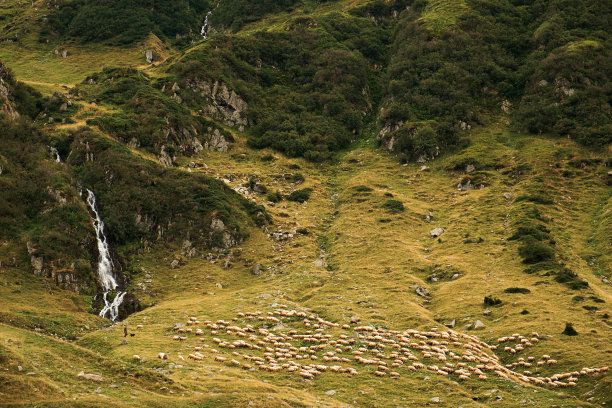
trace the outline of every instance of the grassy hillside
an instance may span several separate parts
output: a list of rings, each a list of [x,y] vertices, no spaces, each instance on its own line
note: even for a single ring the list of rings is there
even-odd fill
[[[129,406],[300,407],[323,406],[605,407],[612,404],[610,364],[612,253],[609,44],[607,3],[548,1],[526,2],[391,0],[184,2],[171,11],[179,16],[170,20],[141,3],[63,2],[56,8],[8,0],[0,13],[3,43],[0,57],[15,73],[1,78],[9,96],[0,98],[0,298],[0,406]],[[123,287],[140,307],[118,325],[94,313],[96,247],[90,215],[78,191],[93,189]],[[198,19],[215,6],[208,40],[197,38]],[[145,50],[154,50],[154,63],[145,62]],[[44,31],[61,21],[65,31]],[[62,162],[56,162],[49,147],[56,148]],[[33,273],[41,257],[44,273]],[[116,19],[118,30],[107,30]]]

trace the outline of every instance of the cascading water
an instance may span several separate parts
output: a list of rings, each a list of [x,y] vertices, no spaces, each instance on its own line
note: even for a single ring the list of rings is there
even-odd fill
[[[213,10],[209,11],[206,15],[203,24],[201,28],[201,36],[205,39],[207,39],[208,35],[209,27],[209,20],[213,13],[218,8],[220,3],[221,3],[221,0],[219,0],[219,1]]]
[[[58,148],[52,147],[54,146],[49,146],[50,151],[52,156],[57,163],[61,162],[61,158],[57,149]]]
[[[201,36],[205,39],[206,39],[208,35],[209,19],[213,12],[211,11],[209,11],[206,15],[206,16],[201,29]]]
[[[103,290],[104,306],[99,316],[105,317],[108,313],[112,321],[116,320],[118,316],[118,309],[121,304],[126,293],[119,291],[113,301],[109,302],[107,297],[109,292],[115,290],[118,285],[112,273],[113,266],[106,238],[104,234],[104,224],[100,217],[96,207],[96,199],[94,194],[91,190],[87,189],[88,194],[87,203],[95,217],[92,217],[94,228],[96,232],[97,245],[99,254],[99,260],[97,269],[99,282]]]

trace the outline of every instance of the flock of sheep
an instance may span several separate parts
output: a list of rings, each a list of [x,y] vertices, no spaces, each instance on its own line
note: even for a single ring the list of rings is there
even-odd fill
[[[282,304],[276,311],[266,312],[238,313],[231,323],[223,320],[211,321],[200,321],[195,317],[189,318],[185,325],[177,324],[173,329],[173,341],[197,340],[197,344],[186,357],[197,362],[212,358],[218,362],[247,370],[294,373],[305,379],[311,380],[325,372],[355,376],[364,371],[380,377],[398,378],[407,371],[427,371],[440,376],[456,376],[461,382],[473,378],[485,380],[491,375],[520,382],[552,387],[575,387],[580,376],[597,374],[607,372],[609,367],[591,368],[586,367],[576,371],[545,376],[537,374],[541,367],[555,365],[557,361],[544,354],[538,359],[532,356],[518,358],[516,362],[503,364],[495,353],[502,344],[512,344],[498,351],[509,353],[507,357],[522,352],[539,341],[539,334],[534,332],[528,338],[517,334],[497,339],[500,345],[490,345],[471,335],[445,328],[441,330],[435,328],[429,331],[408,330],[400,331],[386,329],[328,322],[314,314],[289,309]],[[159,353],[158,358],[165,360],[169,358],[167,353]],[[179,354],[176,359],[185,362],[185,357]],[[300,328],[287,328],[290,323]],[[136,354],[133,359],[140,360]]]

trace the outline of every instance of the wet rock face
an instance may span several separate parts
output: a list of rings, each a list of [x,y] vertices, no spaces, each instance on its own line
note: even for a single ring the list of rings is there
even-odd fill
[[[138,298],[135,293],[129,292],[124,295],[123,300],[118,309],[118,315],[117,320],[123,320],[132,314],[141,311],[143,308]],[[91,306],[97,315],[104,305],[103,296],[101,293],[98,293],[92,300]]]

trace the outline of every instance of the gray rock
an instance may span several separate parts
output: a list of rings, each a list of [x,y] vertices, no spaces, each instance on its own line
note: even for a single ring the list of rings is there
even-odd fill
[[[251,273],[254,275],[261,275],[263,272],[263,268],[261,264],[258,263],[252,266]]]
[[[147,63],[151,63],[157,60],[156,55],[155,55],[153,50],[147,50],[144,52]]]
[[[462,191],[466,191],[473,187],[470,179],[468,179],[464,182],[462,182],[457,184],[457,190]]]
[[[312,263],[316,266],[323,267],[327,267],[327,265],[323,260],[317,259],[319,260],[316,260]]]
[[[180,261],[178,259],[174,259],[171,263],[170,265],[171,269],[175,269],[180,265]]]
[[[503,195],[501,196],[507,200],[511,200],[513,197],[511,193],[506,193],[502,194]]]
[[[488,310],[484,310],[483,313],[484,316],[490,316],[492,312],[490,311],[492,310],[486,309]]]
[[[456,324],[456,320],[454,319],[453,319],[449,321],[445,323],[444,322],[444,326],[448,327],[449,328],[454,328]]]
[[[77,377],[82,377],[88,380],[89,380],[97,382],[101,382],[103,381],[103,377],[99,375],[96,374],[86,373],[83,371],[82,371],[77,374]]]
[[[165,146],[161,146],[160,153],[158,157],[158,161],[164,166],[169,167],[173,166],[174,162],[174,157],[171,157],[165,149]]]
[[[473,329],[480,329],[485,327],[484,323],[482,321],[478,320],[475,321],[473,325]]]
[[[218,129],[215,129],[210,136],[208,140],[205,144],[205,146],[208,150],[222,152],[227,152],[230,146],[230,142],[224,137]]]
[[[475,166],[471,164],[468,164],[466,167],[465,171],[466,173],[470,173],[474,171],[475,171]]]
[[[416,293],[420,296],[425,297],[430,296],[430,291],[429,293],[428,289],[421,286],[417,286],[415,290]]]
[[[431,402],[436,403],[440,403],[441,401],[440,397],[432,397],[430,400]]]
[[[430,231],[430,236],[434,238],[438,237],[445,232],[444,228],[438,227],[439,228],[435,228]]]
[[[325,395],[332,396],[336,395],[336,391],[334,390],[329,390],[325,392]]]

